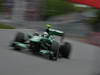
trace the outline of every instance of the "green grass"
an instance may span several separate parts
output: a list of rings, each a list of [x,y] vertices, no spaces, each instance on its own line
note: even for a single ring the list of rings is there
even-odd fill
[[[71,3],[64,0],[46,0],[43,5],[42,10],[43,10],[42,17],[43,15],[43,20],[46,20],[51,17],[55,16],[59,16],[60,15],[72,13],[76,11],[76,9],[79,9],[77,8],[72,4]]]
[[[0,23],[0,29],[15,29],[15,27],[8,25],[9,24]]]

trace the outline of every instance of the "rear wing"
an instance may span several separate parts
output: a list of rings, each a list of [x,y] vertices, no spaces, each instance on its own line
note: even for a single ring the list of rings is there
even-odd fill
[[[47,31],[49,34],[50,35],[63,36],[64,36],[64,32],[59,30],[49,28],[48,30],[47,28]]]

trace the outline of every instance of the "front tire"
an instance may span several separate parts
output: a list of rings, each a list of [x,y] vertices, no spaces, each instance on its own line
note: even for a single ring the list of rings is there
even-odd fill
[[[26,41],[25,36],[25,34],[21,32],[18,32],[15,37],[14,42],[20,42],[24,43]]]
[[[25,43],[26,39],[25,38],[25,34],[21,32],[18,32],[15,37],[13,41],[10,46],[13,47],[14,50],[21,51],[21,48],[18,46],[17,46],[15,42],[18,42]]]
[[[15,45],[13,49],[17,51],[21,51],[21,48],[20,47]]]

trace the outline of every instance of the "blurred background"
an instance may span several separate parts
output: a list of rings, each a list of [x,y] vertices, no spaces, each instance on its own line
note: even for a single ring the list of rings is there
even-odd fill
[[[98,36],[100,39],[99,35],[100,35],[98,32],[100,31],[100,10],[95,8],[84,5],[76,4],[69,2],[66,0],[0,0],[0,24],[1,22],[0,28],[7,29],[19,28],[28,29],[32,28],[34,29],[41,30],[39,31],[43,30],[45,24],[53,24],[55,28],[61,29],[62,30],[66,32],[67,37],[69,37],[73,39],[84,40],[89,42],[90,43],[89,41],[93,41],[92,44],[100,45],[100,43],[94,43],[96,42],[90,39],[99,39],[95,36]],[[93,36],[93,38],[90,37]],[[9,23],[9,27],[8,25]]]

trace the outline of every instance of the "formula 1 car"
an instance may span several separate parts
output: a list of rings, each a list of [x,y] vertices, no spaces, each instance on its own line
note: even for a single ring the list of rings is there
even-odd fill
[[[14,50],[16,50],[20,51],[26,49],[27,49],[32,52],[33,52],[33,54],[41,55],[46,56],[51,60],[56,60],[60,57],[63,57],[69,59],[70,54],[71,50],[71,44],[67,42],[64,42],[62,41],[64,37],[64,32],[59,30],[53,29],[49,26],[51,25],[48,25],[48,27],[43,34],[40,34],[36,32],[36,33],[29,35],[31,34],[26,34],[22,32],[18,32],[15,37],[15,38],[11,44],[11,48],[12,46]],[[58,44],[58,40],[57,42],[55,36],[61,36],[61,40]]]

